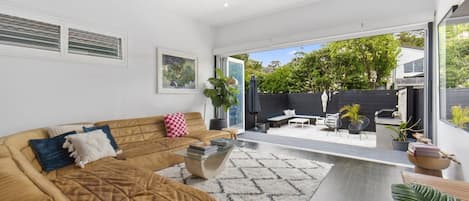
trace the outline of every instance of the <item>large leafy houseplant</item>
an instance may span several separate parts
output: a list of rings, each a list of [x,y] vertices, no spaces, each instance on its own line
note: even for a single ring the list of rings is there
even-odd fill
[[[206,97],[210,98],[213,106],[214,106],[217,113],[216,117],[220,117],[219,110],[221,109],[226,112],[230,107],[238,104],[238,100],[237,96],[239,93],[237,86],[238,82],[235,78],[225,76],[221,70],[217,68],[216,73],[216,77],[209,78],[208,81],[210,83],[210,87],[204,89],[203,93]],[[220,129],[226,126],[226,121],[220,118],[218,119],[212,119],[210,123],[211,129]],[[212,125],[216,124],[216,126]]]
[[[466,125],[467,124],[469,123],[469,107],[456,106],[452,106],[451,108],[451,112],[452,116],[451,122],[460,128],[467,128]]]
[[[458,201],[458,199],[450,195],[441,192],[431,187],[418,184],[395,184],[391,186],[392,192],[392,196],[395,201]]]

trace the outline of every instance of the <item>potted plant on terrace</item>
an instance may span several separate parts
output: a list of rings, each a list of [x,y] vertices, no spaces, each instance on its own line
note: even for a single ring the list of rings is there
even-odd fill
[[[413,125],[409,126],[410,121],[411,123],[411,118],[406,122],[401,122],[398,127],[388,126],[385,127],[393,131],[397,134],[396,136],[392,136],[393,138],[392,145],[394,150],[407,151],[408,147],[409,141],[407,137],[407,133],[410,131],[415,132],[419,132],[422,130],[416,130],[412,129],[414,128],[420,123],[420,119],[415,123]]]
[[[228,126],[225,118],[220,118],[220,109],[223,109],[226,113],[230,107],[238,104],[237,94],[239,94],[237,87],[238,82],[235,78],[225,76],[221,70],[217,68],[216,73],[218,78],[209,78],[208,81],[211,86],[203,90],[203,94],[207,97],[211,99],[212,104],[215,108],[216,114],[216,119],[211,119],[210,124],[210,129],[219,130]]]
[[[359,114],[360,109],[360,105],[358,104],[353,104],[351,105],[346,105],[342,107],[339,111],[342,112],[340,113],[345,112],[341,117],[343,119],[348,118],[350,121],[348,128],[350,134],[360,134],[360,131],[365,127],[366,127],[364,119],[366,119],[366,117],[362,115]]]
[[[465,129],[468,129],[467,124],[469,124],[469,107],[456,106],[452,106],[451,109],[451,113],[452,117],[451,122],[457,126],[457,127]]]

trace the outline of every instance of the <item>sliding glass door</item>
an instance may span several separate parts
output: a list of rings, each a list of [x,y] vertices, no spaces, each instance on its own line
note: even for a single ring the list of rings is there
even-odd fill
[[[228,126],[230,127],[239,129],[240,132],[243,132],[245,128],[245,120],[244,122],[245,114],[245,92],[244,87],[245,89],[244,82],[244,61],[234,58],[228,57],[227,61],[226,70],[227,76],[235,78],[238,82],[238,89],[240,93],[237,96],[239,104],[231,107],[228,111],[227,116],[228,122]]]

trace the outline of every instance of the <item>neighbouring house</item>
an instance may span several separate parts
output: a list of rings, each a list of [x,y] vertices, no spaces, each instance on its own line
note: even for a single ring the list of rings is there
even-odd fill
[[[397,89],[410,86],[416,88],[423,88],[424,82],[424,50],[422,49],[411,48],[405,47],[401,47],[401,52],[398,58],[397,66],[392,72],[390,81],[387,85],[387,89]]]

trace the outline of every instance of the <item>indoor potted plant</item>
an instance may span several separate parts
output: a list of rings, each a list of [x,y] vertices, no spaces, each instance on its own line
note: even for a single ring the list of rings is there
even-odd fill
[[[360,109],[360,105],[358,104],[353,104],[351,105],[346,105],[342,107],[339,111],[342,113],[342,112],[346,112],[340,117],[343,119],[348,118],[350,121],[348,128],[350,134],[360,134],[360,131],[363,129],[364,125],[363,127],[364,120],[363,122],[364,116],[359,114]]]
[[[220,109],[227,112],[230,107],[238,104],[237,94],[239,94],[237,87],[236,87],[238,83],[236,79],[229,77],[225,76],[221,70],[217,68],[216,73],[217,77],[209,78],[208,81],[210,86],[203,90],[203,94],[207,97],[211,99],[212,104],[215,108],[216,113],[215,118],[210,120],[210,129],[219,130],[227,127],[226,119],[220,117],[221,113]]]
[[[411,118],[406,122],[402,122],[396,127],[391,126],[387,126],[385,127],[393,131],[397,134],[396,136],[392,136],[393,138],[392,145],[394,150],[407,151],[408,147],[409,141],[407,137],[408,131],[419,132],[422,130],[412,130],[420,123],[420,119],[414,124],[410,126],[409,125],[410,121],[411,123]]]

